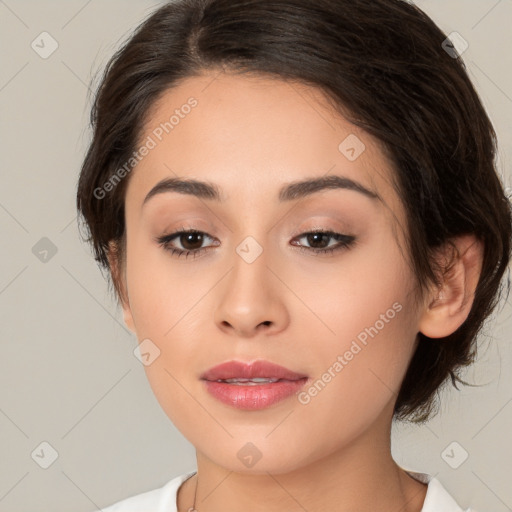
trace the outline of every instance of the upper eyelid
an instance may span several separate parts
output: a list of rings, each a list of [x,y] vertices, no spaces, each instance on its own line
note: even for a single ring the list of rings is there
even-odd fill
[[[291,236],[295,237],[306,234],[320,232],[336,234],[349,235],[350,230],[346,229],[330,228],[323,226],[314,226],[314,227],[303,229],[298,230]],[[164,237],[173,236],[177,236],[181,234],[192,233],[198,233],[203,234],[213,239],[217,238],[205,230],[191,227],[189,228],[184,227],[180,227],[169,231],[167,234],[161,235]]]
[[[293,236],[304,233],[308,233],[316,231],[328,231],[341,234],[347,234],[354,230],[345,222],[341,223],[342,225],[335,227],[329,227],[327,224],[334,221],[324,220],[314,220],[315,224],[310,227],[293,230]],[[215,230],[215,228],[202,228],[193,225],[193,221],[188,225],[188,221],[181,221],[184,223],[170,230],[164,230],[170,234],[182,231],[191,231],[203,233],[213,237],[207,229]],[[340,224],[338,219],[335,223]],[[233,232],[230,228],[229,232]]]

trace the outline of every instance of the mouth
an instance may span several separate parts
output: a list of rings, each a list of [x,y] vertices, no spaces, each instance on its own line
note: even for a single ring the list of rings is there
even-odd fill
[[[267,361],[259,360],[251,364],[235,361],[230,361],[214,367],[202,374],[200,378],[205,382],[206,390],[215,398],[223,403],[238,409],[253,410],[258,410],[266,408],[295,394],[303,387],[308,380],[307,376]]]
[[[248,386],[254,385],[254,386],[263,384],[267,384],[281,381],[285,381],[287,379],[267,378],[255,378],[251,379],[237,378],[232,378],[228,379],[219,379],[214,382],[222,382],[230,384],[239,385],[250,385]]]

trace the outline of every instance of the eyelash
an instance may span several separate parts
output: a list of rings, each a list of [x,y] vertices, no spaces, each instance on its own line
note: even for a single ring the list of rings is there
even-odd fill
[[[337,251],[347,249],[355,244],[356,238],[351,235],[346,235],[327,230],[320,229],[316,229],[311,231],[305,232],[294,238],[299,239],[305,236],[313,234],[321,234],[326,235],[337,240],[340,243],[334,247],[321,249],[299,246],[298,249],[302,252],[312,252],[318,254],[331,254]],[[179,257],[184,256],[187,258],[191,255],[195,258],[208,249],[207,247],[191,250],[183,250],[170,246],[170,243],[176,238],[183,234],[202,234],[212,238],[204,232],[192,229],[187,229],[183,227],[172,233],[156,238],[156,241],[167,251],[171,253],[171,255]]]

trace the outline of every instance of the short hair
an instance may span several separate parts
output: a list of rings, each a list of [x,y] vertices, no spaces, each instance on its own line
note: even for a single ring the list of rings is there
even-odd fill
[[[457,330],[445,338],[431,339],[419,331],[417,344],[394,405],[394,419],[425,422],[439,406],[439,390],[450,378],[455,388],[461,380],[461,370],[476,359],[477,335],[499,301],[503,276],[510,260],[511,206],[495,168],[496,136],[493,126],[468,76],[463,61],[440,28],[417,6],[402,0],[177,0],[163,5],[146,18],[108,62],[96,92],[91,111],[92,138],[82,165],[77,191],[77,206],[96,260],[115,288],[118,301],[122,291],[107,260],[109,247],[118,247],[119,262],[124,262],[125,249],[124,200],[129,175],[100,198],[97,192],[130,157],[136,146],[150,108],[160,96],[184,80],[213,69],[266,76],[283,80],[292,80],[320,89],[341,115],[378,139],[393,165],[393,184],[406,210],[407,249],[419,289],[422,293],[430,283],[439,284],[435,251],[458,235],[472,233],[484,243],[482,270],[468,317]]]

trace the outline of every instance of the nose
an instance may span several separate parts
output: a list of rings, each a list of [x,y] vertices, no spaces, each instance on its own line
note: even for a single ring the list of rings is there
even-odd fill
[[[265,250],[253,261],[247,260],[235,253],[232,267],[219,288],[214,315],[214,320],[219,329],[235,337],[251,338],[263,334],[267,335],[276,334],[286,328],[289,322],[289,313],[285,303],[286,287],[276,271],[269,264],[266,251]]]

